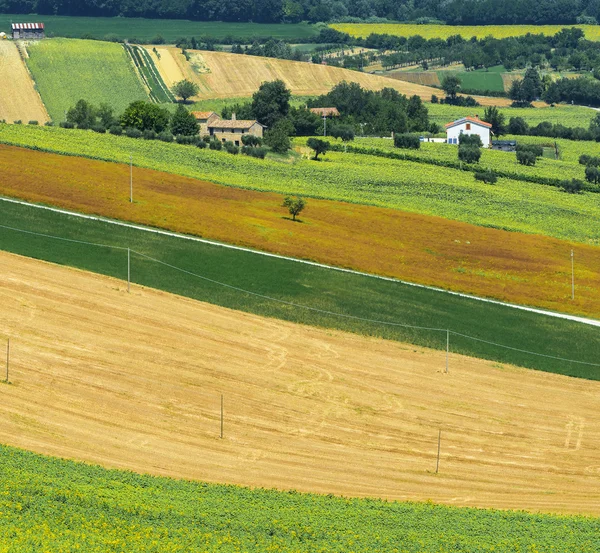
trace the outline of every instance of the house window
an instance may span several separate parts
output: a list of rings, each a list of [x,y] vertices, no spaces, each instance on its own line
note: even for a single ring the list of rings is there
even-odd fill
[[[233,128],[230,130],[232,134],[233,132],[234,134],[234,129]]]
[[[471,130],[471,125],[472,124],[468,123],[466,125],[466,130]]]
[[[240,144],[239,140],[236,140],[235,143],[236,146],[240,146]]]

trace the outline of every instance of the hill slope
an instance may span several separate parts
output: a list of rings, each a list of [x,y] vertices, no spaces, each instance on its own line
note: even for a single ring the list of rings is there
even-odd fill
[[[16,45],[12,42],[6,41],[0,41],[0,118],[10,123],[16,120],[21,120],[25,123],[31,120],[35,120],[42,124],[49,119],[48,115],[39,95],[35,89],[34,84],[29,73],[22,60]]]
[[[134,285],[129,295],[123,282],[0,252],[4,275],[0,288],[0,335],[11,336],[11,386],[1,387],[0,442],[44,453],[69,457],[142,472],[211,481],[358,496],[431,500],[450,504],[600,514],[600,492],[596,484],[600,462],[600,427],[596,424],[600,384],[452,355],[450,374],[443,374],[445,354],[412,346],[297,325],[224,309]],[[225,400],[224,439],[219,439],[220,394]],[[442,430],[440,473],[435,475],[438,429]]]

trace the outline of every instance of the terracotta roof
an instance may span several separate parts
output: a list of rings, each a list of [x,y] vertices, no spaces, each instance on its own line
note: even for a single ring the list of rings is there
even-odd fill
[[[212,128],[235,129],[246,129],[251,127],[256,124],[263,126],[255,120],[223,120],[219,119],[208,124],[208,127]]]
[[[337,108],[335,107],[326,107],[324,108],[310,108],[310,111],[318,115],[325,116],[340,116],[340,114]]]
[[[208,119],[211,115],[215,115],[218,117],[217,113],[213,111],[207,111],[203,112],[199,111],[192,112],[192,114],[196,119]]]
[[[449,123],[445,125],[445,128],[449,128],[463,123],[470,122],[484,127],[491,128],[492,126],[491,124],[474,117],[467,116],[458,120]]]
[[[12,30],[43,30],[44,28],[44,23],[13,23],[12,26]]]

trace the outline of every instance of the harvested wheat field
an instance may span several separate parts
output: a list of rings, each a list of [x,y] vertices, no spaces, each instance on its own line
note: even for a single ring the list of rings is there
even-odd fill
[[[0,118],[10,123],[20,120],[24,123],[34,120],[42,124],[49,120],[46,110],[38,93],[34,87],[34,83],[20,56],[17,46],[13,42],[5,41],[0,41]]]
[[[0,385],[0,442],[34,451],[148,473],[209,481],[348,495],[435,501],[441,503],[600,515],[600,431],[598,409],[600,383],[522,369],[454,355],[450,356],[450,373],[444,374],[445,354],[426,349],[262,318],[135,286],[128,295],[124,282],[1,252],[0,335],[11,338],[10,385]],[[440,471],[435,475],[438,429],[442,429]],[[224,437],[220,440],[220,396],[224,396]]]

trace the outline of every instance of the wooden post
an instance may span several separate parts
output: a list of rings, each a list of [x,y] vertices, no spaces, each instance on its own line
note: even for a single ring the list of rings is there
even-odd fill
[[[440,453],[441,447],[441,429],[439,430],[438,441],[438,450],[437,455],[436,470],[436,474],[438,474],[439,470]]]

